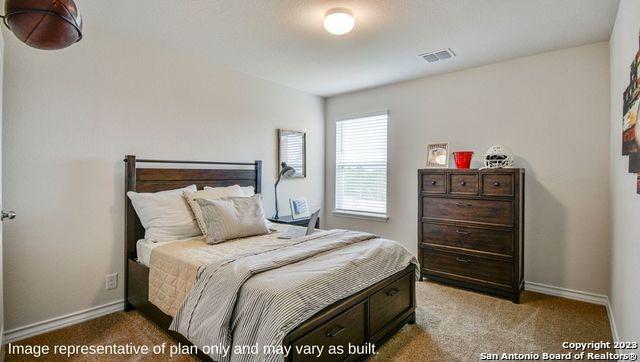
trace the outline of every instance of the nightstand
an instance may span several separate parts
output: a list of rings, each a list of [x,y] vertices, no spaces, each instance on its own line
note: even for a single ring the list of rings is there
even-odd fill
[[[280,216],[279,219],[268,218],[268,220],[274,223],[293,225],[307,227],[310,219],[310,217],[306,218],[293,220],[291,215],[286,215],[284,216]],[[320,220],[319,217],[314,228],[318,229],[320,226]]]

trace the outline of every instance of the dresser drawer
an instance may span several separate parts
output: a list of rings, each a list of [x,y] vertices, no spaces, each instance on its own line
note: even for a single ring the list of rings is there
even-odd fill
[[[482,187],[481,194],[484,196],[514,196],[514,179],[513,174],[492,174],[482,174]]]
[[[470,199],[454,199],[435,197],[422,197],[422,204],[423,216],[428,218],[450,220],[485,223],[498,225],[513,226],[513,202],[508,200],[492,200]]]
[[[348,356],[348,344],[357,345],[362,345],[365,341],[365,326],[366,322],[365,303],[364,301],[330,320],[323,325],[297,340],[293,344],[292,353],[295,353],[296,346],[308,346],[312,345],[324,347],[322,357],[312,360],[325,361],[344,361]],[[345,354],[332,354],[326,353],[330,345],[343,346]],[[292,361],[308,361],[311,357],[307,355],[293,355]],[[352,360],[357,356],[351,356]]]
[[[491,286],[511,287],[513,278],[513,263],[510,261],[503,261],[455,253],[437,251],[429,248],[422,249],[422,269],[430,273],[447,278],[457,279],[463,281],[478,283],[479,282]]]
[[[430,173],[428,174],[421,174],[421,190],[424,192],[436,194],[446,194],[446,178],[444,173]]]
[[[412,304],[411,295],[411,285],[415,277],[412,272],[387,286],[375,294],[370,299],[370,335],[373,335],[396,317],[411,308]]]
[[[478,173],[455,173],[449,175],[449,191],[451,194],[468,195],[478,195]]]
[[[422,225],[422,243],[433,245],[460,248],[509,256],[513,256],[514,238],[514,232],[510,230],[488,229],[475,227],[447,225],[423,222]]]

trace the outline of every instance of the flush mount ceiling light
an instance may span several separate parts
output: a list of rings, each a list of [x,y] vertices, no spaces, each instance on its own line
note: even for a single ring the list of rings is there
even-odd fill
[[[345,34],[349,32],[353,29],[355,24],[355,20],[351,11],[347,9],[341,8],[335,8],[330,10],[326,13],[323,25],[327,32],[336,35],[341,35]]]

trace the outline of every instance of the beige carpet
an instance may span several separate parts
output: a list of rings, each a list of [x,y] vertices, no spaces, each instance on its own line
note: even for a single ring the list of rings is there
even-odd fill
[[[417,324],[406,326],[382,347],[372,361],[478,361],[481,353],[567,353],[560,344],[564,341],[612,341],[608,318],[604,307],[530,292],[524,292],[521,304],[514,304],[509,301],[430,282],[419,282],[417,288],[418,296]],[[156,345],[164,343],[174,344],[168,336],[136,312],[120,312],[21,341],[22,345],[44,344],[49,345],[87,344],[100,345],[117,344]],[[169,356],[137,356],[110,357],[101,358],[80,356],[72,357],[72,361],[119,360],[145,361],[150,360],[167,360]],[[6,355],[8,361],[32,360],[26,356]],[[191,361],[190,357],[184,356],[171,361]],[[64,358],[42,358],[38,360],[68,360]]]

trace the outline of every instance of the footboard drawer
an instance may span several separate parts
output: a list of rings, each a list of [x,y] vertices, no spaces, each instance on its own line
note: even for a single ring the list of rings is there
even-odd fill
[[[393,320],[401,314],[412,308],[411,288],[414,276],[413,274],[409,274],[386,286],[386,287],[370,297],[370,318],[369,322],[370,328],[370,334],[373,335],[381,329],[388,323]]]
[[[342,361],[349,357],[354,359],[358,356],[349,356],[348,351],[348,345],[360,346],[364,344],[365,340],[365,303],[364,301],[359,304],[338,315],[306,335],[295,341],[292,345],[293,361],[307,361],[312,359],[315,361]],[[304,354],[296,354],[296,348],[303,348],[306,346],[316,346],[323,347],[322,353],[320,357]],[[328,350],[330,346],[343,346],[344,354],[329,354]]]

